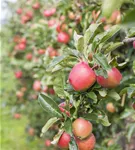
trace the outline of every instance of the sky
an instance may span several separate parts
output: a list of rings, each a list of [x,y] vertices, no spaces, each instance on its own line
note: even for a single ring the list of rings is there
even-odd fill
[[[7,6],[6,8],[6,4],[5,1],[13,2],[13,3],[17,1],[17,0],[0,0],[0,24],[4,24],[6,22],[8,15],[9,17],[9,12]]]

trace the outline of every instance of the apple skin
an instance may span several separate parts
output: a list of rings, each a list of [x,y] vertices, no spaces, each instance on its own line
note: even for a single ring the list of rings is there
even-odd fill
[[[113,88],[117,87],[120,83],[121,79],[122,81],[122,76],[118,69],[116,68],[112,68],[112,69],[107,71],[108,77],[109,78],[105,78],[102,76],[97,76],[97,80],[98,84],[102,86],[102,87],[109,88]]]
[[[94,148],[96,141],[95,137],[92,133],[88,138],[84,140],[79,140],[81,139],[76,138],[76,142],[78,146],[78,150],[94,150]]]
[[[22,12],[22,8],[18,8],[16,11],[17,14],[20,15],[21,15],[23,11]]]
[[[38,55],[39,53],[40,55],[45,54],[45,50],[43,49],[39,49],[38,51]]]
[[[41,82],[38,80],[36,80],[35,82],[34,80],[33,87],[34,90],[39,92],[41,89]]]
[[[21,114],[17,113],[15,113],[13,117],[16,119],[20,119],[21,118]]]
[[[77,63],[72,69],[69,75],[69,83],[71,84],[75,91],[83,91],[87,89],[92,86],[95,82],[96,81],[96,77],[95,72],[91,69],[87,63],[88,62],[82,62],[84,61]]]
[[[17,79],[21,78],[23,74],[22,71],[17,71],[16,73],[15,71],[15,76]]]
[[[33,4],[32,8],[36,10],[40,8],[40,3],[36,2],[38,3]]]
[[[49,147],[51,145],[51,141],[50,140],[46,140],[45,142],[45,146]]]
[[[49,17],[55,14],[56,10],[56,8],[52,8],[50,9],[44,10],[44,13],[43,13],[45,17]]]
[[[24,49],[25,51],[26,45],[27,44],[22,43],[21,42],[18,46],[19,50],[23,51]]]
[[[112,104],[114,103],[109,102],[106,106],[107,111],[111,113],[114,113],[116,110],[114,105]]]
[[[79,118],[75,120],[72,125],[73,133],[76,137],[80,139],[84,139],[88,137],[92,132],[92,124],[88,121],[82,118]]]
[[[135,40],[133,43],[133,47],[135,50]]]
[[[28,53],[26,56],[26,59],[29,61],[33,60],[32,59],[32,53]]]
[[[58,32],[57,40],[58,42],[66,44],[70,41],[70,37],[68,33],[64,32],[60,32],[59,34]]]
[[[64,132],[61,136],[58,142],[58,147],[61,148],[68,148],[69,146],[70,139],[70,135],[68,133]]]

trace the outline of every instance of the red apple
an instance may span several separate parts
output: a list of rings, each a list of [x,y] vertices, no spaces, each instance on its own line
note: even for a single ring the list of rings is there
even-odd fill
[[[26,58],[28,61],[32,60],[32,53],[28,53],[27,55],[26,53]]]
[[[32,8],[36,10],[40,8],[40,3],[36,2],[37,3],[33,4]]]
[[[16,11],[16,12],[18,15],[22,14],[22,8],[18,8]]]
[[[82,118],[79,118],[75,120],[72,125],[73,132],[76,137],[80,139],[84,139],[88,137],[92,132],[92,124],[88,121]]]
[[[56,10],[56,8],[53,8],[45,10],[43,14],[44,14],[45,17],[49,17],[55,14]]]
[[[19,43],[26,44],[27,42],[26,38],[21,38],[19,41]]]
[[[113,103],[109,102],[106,106],[107,111],[111,112],[109,113],[114,113],[116,111],[115,107]]]
[[[44,86],[43,88],[43,92],[46,93],[48,93],[48,86]]]
[[[34,80],[33,87],[34,90],[39,92],[41,89],[41,82],[38,80],[36,80],[35,82]]]
[[[53,94],[54,96],[55,92],[53,88],[49,88],[49,92],[52,96]]]
[[[75,13],[74,13],[70,11],[68,14],[69,19],[74,20],[75,18]]]
[[[20,78],[21,78],[23,74],[22,71],[16,71],[15,73],[15,77],[19,79]]]
[[[43,49],[39,49],[38,51],[38,55],[39,53],[40,55],[45,54],[45,50]]]
[[[96,141],[95,137],[92,133],[87,139],[81,140],[77,138],[76,137],[76,142],[78,146],[78,150],[94,150],[95,145]]]
[[[35,132],[34,128],[29,128],[28,132],[30,136],[34,136]]]
[[[64,32],[60,32],[59,34],[58,32],[57,40],[58,42],[66,44],[70,41],[70,37],[68,33]]]
[[[69,83],[71,84],[75,91],[83,91],[89,88],[94,84],[96,80],[96,76],[94,71],[90,68],[87,62],[82,62],[84,61],[77,63],[72,69],[69,75]]]
[[[46,140],[45,142],[45,146],[49,147],[51,145],[51,141],[50,140]]]
[[[58,33],[61,32],[61,25],[59,23],[56,27],[56,30]]]
[[[21,118],[21,114],[17,113],[15,113],[13,117],[16,119],[20,119]]]
[[[117,87],[120,83],[121,79],[122,81],[122,76],[118,69],[117,68],[113,68],[107,71],[108,76],[109,77],[105,78],[102,76],[97,76],[97,80],[98,84],[99,84],[103,87],[108,88],[113,88]]]
[[[22,43],[21,42],[18,46],[19,50],[23,50],[21,51],[25,50],[26,46],[26,44]]]
[[[64,132],[61,136],[58,142],[58,147],[60,148],[64,148],[62,149],[67,148],[69,147],[70,138],[70,135],[68,133]]]
[[[135,50],[135,40],[133,43],[133,47]]]
[[[63,14],[61,17],[60,15],[60,20],[63,21],[65,21],[66,18]]]
[[[29,18],[29,19],[33,18],[33,12],[31,11],[27,11],[26,14],[26,16],[30,17]]]
[[[56,23],[56,20],[53,19],[48,21],[48,25],[49,27],[53,27]]]

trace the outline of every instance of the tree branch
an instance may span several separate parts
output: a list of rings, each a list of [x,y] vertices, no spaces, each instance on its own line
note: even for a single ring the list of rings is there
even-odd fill
[[[123,41],[124,44],[129,43],[135,41],[135,37],[131,37],[133,38],[125,38]]]

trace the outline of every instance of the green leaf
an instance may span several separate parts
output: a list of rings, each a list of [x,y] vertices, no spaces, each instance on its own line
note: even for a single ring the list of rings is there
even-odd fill
[[[135,87],[128,87],[127,90],[128,98],[131,98],[134,93],[135,95]]]
[[[135,114],[135,111],[131,109],[125,109],[125,111],[121,114],[120,118],[123,119],[129,117],[130,117],[130,116]]]
[[[104,117],[100,116],[97,118],[99,119],[99,123],[100,123],[105,126],[110,126],[111,125],[108,119],[107,115],[103,116]]]
[[[88,95],[87,96],[93,100],[94,100],[95,104],[97,101],[97,96],[94,92],[90,92],[86,94]]]
[[[74,33],[74,38],[76,49],[80,51],[83,51],[84,47],[84,39],[82,35],[78,35],[75,30]]]
[[[78,150],[77,144],[76,143],[74,137],[71,137],[71,139],[69,145],[69,150]]]
[[[92,50],[98,49],[97,48],[100,44],[101,46],[101,43],[104,43],[114,36],[116,33],[120,31],[121,27],[117,25],[112,26],[109,30],[108,30],[104,32],[99,34],[95,37],[93,41]],[[105,44],[102,44],[103,45]],[[101,50],[101,47],[100,48]]]
[[[112,90],[108,92],[108,96],[116,100],[116,101],[119,100],[120,100],[120,96],[119,95],[116,91]]]
[[[114,50],[123,45],[123,42],[116,42],[118,43],[114,43],[109,46],[105,51],[105,55],[106,54],[113,51]]]
[[[49,119],[42,129],[41,132],[41,136],[40,134],[41,138],[48,130],[51,126],[59,120],[60,119],[56,117],[52,117],[54,118]]]
[[[105,97],[107,95],[107,91],[104,89],[102,90],[96,90],[99,92],[100,96]]]
[[[96,70],[95,69],[96,76],[104,76],[102,77],[107,78],[108,77],[107,72],[107,71],[102,69],[101,67],[100,69]]]
[[[55,66],[60,63],[66,58],[69,57],[67,55],[63,55],[61,56],[55,57],[51,62],[47,68],[46,71],[48,71]]]
[[[132,138],[133,133],[135,133],[135,123],[131,123],[128,127],[129,131],[128,129],[127,139],[128,137],[128,142],[132,141],[131,140],[131,136]]]
[[[98,53],[94,55],[93,56],[93,57],[98,64],[105,70],[108,70],[112,68],[110,67],[106,58],[102,53]]]
[[[125,16],[121,24],[122,26],[130,28],[128,27],[135,27],[135,9],[128,11]]]
[[[97,121],[95,122],[100,123],[105,126],[110,126],[110,124],[108,118],[106,114],[100,111],[96,112],[88,114],[84,114],[83,116],[86,120],[93,121]]]
[[[53,84],[53,87],[55,91],[60,98],[64,98],[65,95],[64,90],[64,86],[66,81],[65,80],[65,76],[66,74],[62,71],[61,71],[57,73]]]
[[[91,24],[87,30],[85,31],[84,38],[84,42],[85,46],[90,42],[88,41],[92,41],[92,39],[93,39],[95,35],[97,30],[98,30],[98,28],[101,24],[102,23],[98,24]]]
[[[118,0],[120,1],[116,0],[110,0],[112,1],[108,0],[104,0],[102,4],[102,10],[103,16],[110,17],[113,12],[114,11],[119,9],[122,4],[124,0]]]
[[[70,134],[72,133],[72,123],[70,119],[68,118],[64,123],[64,128],[67,133]]]
[[[39,102],[43,109],[52,116],[60,118],[61,117],[62,117],[61,113],[58,106],[56,102],[47,95],[45,94],[39,94],[38,99]]]

